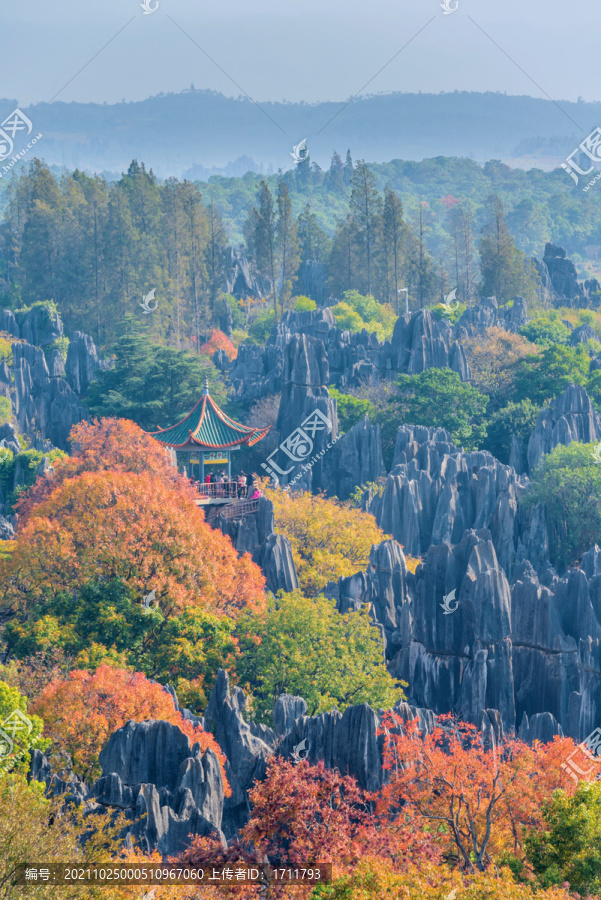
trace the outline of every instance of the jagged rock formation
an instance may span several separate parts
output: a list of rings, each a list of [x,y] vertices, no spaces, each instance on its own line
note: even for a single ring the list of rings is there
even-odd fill
[[[541,280],[543,290],[549,295],[556,305],[568,305],[574,307],[585,306],[591,297],[599,292],[600,286],[596,278],[582,282],[578,281],[576,269],[571,260],[567,259],[565,250],[547,242],[542,261],[534,260],[537,269]]]
[[[525,300],[521,297],[516,297],[511,307],[499,310],[498,304],[495,297],[483,298],[477,305],[465,310],[459,320],[456,327],[456,337],[461,340],[465,336],[481,332],[491,327],[499,327],[516,334],[527,322],[527,310]]]
[[[376,481],[385,471],[380,434],[380,426],[371,424],[367,418],[351,428],[348,432],[338,439],[334,446],[327,450],[322,460],[320,489],[343,500],[348,499],[358,485]]]
[[[14,343],[12,347],[14,360],[12,368],[13,383],[9,387],[14,412],[21,432],[27,435],[38,435],[43,439],[48,440],[55,446],[65,449],[71,426],[87,418],[87,414],[78,397],[63,376],[64,367],[58,350],[53,350],[47,363],[43,350],[26,343]]]
[[[567,446],[574,440],[589,443],[601,440],[601,415],[595,410],[591,400],[585,390],[579,385],[570,384],[561,396],[551,401],[550,405],[541,410],[534,430],[528,442],[528,465],[531,473],[543,457],[560,444]]]
[[[107,370],[110,362],[101,360],[94,342],[91,337],[81,332],[76,331],[70,341],[65,366],[66,378],[73,389],[79,396],[85,396],[97,370]]]
[[[324,374],[324,365],[328,366],[328,380],[320,383],[343,387],[357,386],[371,379],[389,378],[399,373],[415,374],[434,366],[447,366],[457,372],[463,380],[469,380],[470,372],[463,349],[453,328],[445,321],[437,321],[428,310],[420,310],[398,319],[391,341],[380,342],[375,334],[365,331],[355,334],[338,328],[330,307],[308,312],[287,312],[272,332],[264,349],[253,345],[243,345],[232,364],[220,358],[220,365],[229,366],[228,373],[235,396],[251,400],[284,391],[290,370],[285,370],[285,355],[290,342],[303,336],[319,341],[324,347],[310,342],[308,350],[312,357],[306,360],[307,372]]]
[[[462,381],[468,381],[471,376],[464,349],[460,343],[453,339],[452,329],[445,329],[436,321],[429,310],[422,310],[400,317],[396,322],[391,342],[391,368],[400,373],[415,375],[433,367],[441,368],[447,367],[458,373]]]
[[[279,590],[291,591],[298,588],[298,579],[289,540],[285,537],[275,533],[273,502],[262,496],[258,501],[256,512],[238,517],[227,517],[218,514],[214,517],[207,520],[212,527],[218,528],[230,538],[235,549],[241,554],[245,552],[250,553],[265,575],[267,589],[275,593]]]
[[[430,546],[414,576],[408,571],[402,549],[390,540],[373,548],[367,571],[328,585],[325,593],[334,598],[341,613],[370,603],[372,616],[384,633],[389,670],[410,684],[407,690],[410,703],[438,714],[452,712],[482,728],[484,712],[490,722],[498,715],[503,733],[517,732],[524,740],[550,740],[554,734],[567,734],[578,742],[585,738],[601,720],[601,551],[596,545],[584,555],[580,569],[571,569],[560,579],[548,568],[542,581],[529,560],[519,562],[510,582],[496,555],[491,533],[486,529],[466,531],[459,543],[443,543]],[[445,612],[444,599],[454,590],[456,594],[445,604],[452,612]]]
[[[280,589],[289,592],[297,589],[299,584],[290,543],[286,537],[272,533],[265,542],[255,549],[253,553],[253,560],[261,569],[266,579],[266,588],[276,594]]]
[[[75,333],[69,345],[65,364],[58,348],[49,346],[64,336],[63,323],[57,314],[45,308],[35,307],[15,315],[11,310],[0,310],[0,329],[16,337],[19,341],[12,344],[13,362],[10,367],[5,363],[0,364],[0,393],[10,399],[19,431],[28,437],[36,449],[48,450],[53,446],[66,449],[68,436],[72,426],[87,418],[87,413],[80,400],[85,394],[96,371],[107,368],[109,363],[100,359],[92,338],[80,332]]]
[[[265,726],[253,727],[247,724],[243,716],[246,710],[246,699],[241,689],[237,687],[230,690],[228,675],[221,669],[204,715],[205,727],[212,732],[227,759],[226,774],[232,790],[232,795],[224,800],[222,827],[227,837],[232,837],[247,821],[250,810],[248,791],[254,780],[263,778],[267,760],[273,751],[276,741],[275,732]]]
[[[299,290],[301,294],[310,297],[319,304],[324,302],[327,298],[327,268],[325,264],[316,260],[305,260],[301,265],[298,275],[299,279]]]
[[[245,299],[249,297],[268,297],[271,293],[272,287],[270,279],[262,276],[256,276],[251,270],[250,263],[246,257],[237,253],[232,249],[230,253],[230,265],[229,272],[226,277],[225,291],[238,299]]]
[[[89,787],[69,773],[63,778],[51,774],[49,761],[37,750],[32,761],[32,776],[45,783],[49,792],[66,796],[83,803],[86,816],[106,809],[124,813],[129,822],[121,836],[129,842],[133,838],[145,852],[158,851],[165,856],[180,852],[188,845],[190,834],[211,835],[225,842],[221,827],[224,797],[223,782],[218,758],[210,748],[203,753],[198,742],[191,748],[189,739],[176,726],[164,721],[151,720],[139,723],[131,721],[114,733],[99,755],[103,775]]]
[[[212,835],[224,842],[236,836],[250,815],[248,792],[254,781],[264,778],[267,760],[274,752],[286,759],[304,738],[306,755],[313,763],[320,759],[357,779],[365,789],[378,789],[387,777],[382,765],[382,737],[376,735],[382,716],[365,704],[348,708],[342,716],[337,710],[314,717],[306,716],[307,706],[302,698],[283,694],[276,702],[273,715],[275,730],[245,721],[246,700],[240,688],[230,689],[227,673],[220,669],[204,718],[199,720],[205,730],[211,730],[226,758],[226,775],[232,789],[232,797],[225,797],[219,761],[210,748],[203,753],[198,743],[191,747],[188,739],[176,726],[164,721],[129,722],[113,734],[101,752],[102,776],[90,786],[78,779],[67,766],[60,774],[52,774],[49,759],[37,749],[32,755],[31,776],[45,784],[48,793],[82,805],[86,815],[107,810],[124,813],[128,822],[123,834],[127,844],[134,838],[144,851],[158,850],[163,856],[179,853],[195,834]],[[401,702],[395,708],[403,723],[417,718],[421,733],[431,732],[437,721],[433,713]]]
[[[33,345],[43,347],[53,343],[64,335],[63,323],[59,316],[51,309],[35,306],[28,310],[15,314],[10,310],[4,309],[0,310],[0,330]]]
[[[17,432],[14,426],[8,422],[0,426],[0,447],[8,449],[17,455],[21,450],[21,446],[18,439]]]
[[[511,468],[502,464],[486,451],[461,452],[452,445],[450,435],[445,430],[406,425],[399,428],[393,465],[382,496],[374,498],[370,508],[383,532],[392,535],[411,556],[420,556],[427,552],[429,545],[447,541],[458,544],[467,529],[489,528],[501,566],[511,573],[515,561],[527,555],[537,535],[531,534],[532,523],[518,517],[518,500],[526,486],[526,481]]]
[[[266,464],[277,474],[280,484],[285,485],[295,478],[297,486],[309,489],[320,487],[323,482],[323,457],[329,444],[338,438],[336,404],[330,397],[326,386],[329,380],[329,366],[324,344],[320,339],[304,334],[294,334],[287,344],[284,357],[283,387],[276,427],[283,439],[277,452],[269,457]]]
[[[593,340],[599,343],[601,339],[591,326],[587,324],[582,324],[582,325],[574,329],[570,335],[569,342],[571,346],[576,346],[580,343],[585,343],[590,340]]]

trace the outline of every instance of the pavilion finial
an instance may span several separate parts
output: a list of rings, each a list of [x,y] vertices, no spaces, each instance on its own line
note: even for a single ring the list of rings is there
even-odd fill
[[[205,375],[205,381],[203,393],[203,396],[209,396],[209,386],[208,375]]]

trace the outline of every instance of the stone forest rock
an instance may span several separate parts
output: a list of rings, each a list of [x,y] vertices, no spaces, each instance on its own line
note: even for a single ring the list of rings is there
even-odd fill
[[[11,399],[19,430],[26,435],[39,435],[61,449],[66,449],[68,436],[72,426],[87,418],[87,413],[76,394],[63,377],[50,374],[43,349],[25,343],[16,343],[12,345],[14,362],[12,367],[14,380],[11,392]]]
[[[80,401],[97,372],[108,368],[110,362],[101,360],[92,338],[76,331],[68,345],[66,364],[58,347],[52,345],[64,336],[63,324],[59,316],[49,308],[35,306],[28,310],[17,314],[5,309],[0,312],[0,329],[20,340],[12,345],[13,363],[9,366],[3,361],[0,365],[0,393],[10,399],[13,413],[19,432],[27,437],[34,448],[46,451],[54,446],[66,450],[68,436],[72,426],[87,418],[88,414]]]
[[[330,307],[307,312],[287,312],[273,330],[264,348],[253,345],[242,345],[235,360],[229,364],[228,374],[234,395],[249,401],[283,391],[291,374],[289,366],[294,356],[296,372],[301,372],[303,366],[308,367],[298,383],[309,386],[312,380],[323,385],[332,384],[339,388],[354,387],[371,380],[391,378],[400,373],[415,374],[434,366],[451,367],[464,380],[469,380],[470,372],[462,345],[457,338],[465,334],[465,329],[454,329],[445,322],[436,321],[429,310],[416,311],[398,319],[391,341],[380,342],[373,332],[352,333],[338,328]],[[320,341],[324,349],[313,343],[303,347],[306,359],[302,359],[297,346],[292,352],[292,357],[286,357],[288,345],[294,341],[298,344],[302,337]],[[517,302],[508,316],[517,328],[526,321],[525,306],[520,306]]]
[[[284,536],[275,533],[273,502],[264,497],[258,499],[257,510],[249,514],[244,514],[244,502],[240,503],[241,514],[228,516],[218,514],[206,520],[213,527],[219,529],[230,538],[235,549],[241,554],[246,552],[250,553],[265,575],[267,589],[275,593],[280,590],[290,591],[298,588],[298,579],[289,540]],[[235,510],[236,504],[231,505]]]
[[[68,349],[65,367],[67,380],[75,392],[81,396],[85,396],[89,386],[98,370],[107,370],[108,363],[101,360],[93,340],[86,334],[76,331],[70,341]]]
[[[250,809],[247,792],[253,781],[264,776],[266,763],[272,751],[270,744],[255,736],[244,718],[246,707],[246,700],[242,691],[238,686],[230,690],[228,675],[224,670],[220,670],[210,700],[204,715],[206,726],[211,731],[227,758],[226,774],[232,790],[232,795],[224,800],[223,821],[222,826],[227,838],[232,837],[235,833],[247,820]]]
[[[582,386],[570,384],[561,396],[551,401],[550,405],[541,410],[528,444],[528,462],[531,473],[545,454],[549,453],[560,444],[567,446],[574,440],[588,443],[601,441],[601,415],[595,409],[591,400]]]
[[[380,434],[380,426],[371,424],[365,419],[354,426],[337,440],[333,447],[327,450],[323,458],[319,488],[325,490],[327,494],[336,496],[342,500],[348,499],[358,485],[374,482],[385,473]]]
[[[430,545],[446,541],[457,544],[467,529],[489,528],[501,566],[510,572],[516,560],[523,557],[526,538],[521,535],[527,525],[518,514],[518,500],[525,490],[527,482],[511,468],[503,465],[486,451],[460,451],[452,445],[450,435],[442,429],[431,429],[406,425],[400,427],[396,443],[393,469],[388,476],[382,497],[375,498],[371,507],[377,522],[384,532],[392,535],[411,556],[420,556],[427,552]]]

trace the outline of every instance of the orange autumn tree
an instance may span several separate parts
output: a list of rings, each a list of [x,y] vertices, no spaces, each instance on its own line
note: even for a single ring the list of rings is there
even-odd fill
[[[227,356],[230,361],[236,358],[237,354],[237,349],[229,338],[220,330],[212,328],[209,340],[200,346],[199,352],[212,357],[215,352],[221,349],[224,350]]]
[[[188,737],[191,746],[198,741],[203,752],[209,747],[219,758],[226,794],[231,794],[225,774],[225,757],[213,736],[184,718],[176,711],[172,697],[159,685],[148,680],[143,674],[115,668],[103,664],[93,673],[82,670],[72,670],[66,679],[59,679],[49,684],[31,709],[44,720],[44,734],[52,740],[56,748],[70,753],[75,772],[86,779],[99,775],[98,758],[100,751],[114,732],[131,720],[139,722],[150,719],[167,721],[175,725]]]
[[[132,421],[113,417],[107,417],[92,423],[80,422],[71,429],[69,439],[74,454],[54,463],[52,477],[39,476],[34,484],[16,505],[21,526],[34,507],[45,499],[66,480],[88,472],[113,471],[117,472],[148,473],[170,485],[178,484],[182,491],[186,491],[187,483],[169,463],[164,448]]]
[[[558,739],[547,745],[536,744],[532,747],[518,740],[508,740],[496,748],[487,749],[475,726],[454,721],[450,716],[443,716],[431,734],[421,737],[417,720],[406,724],[393,712],[384,717],[380,733],[385,737],[384,764],[390,772],[390,783],[383,787],[378,806],[379,813],[393,816],[402,804],[403,813],[420,825],[430,824],[447,856],[455,859],[468,872],[483,871],[504,851],[521,852],[522,827],[542,827],[541,802],[559,788],[570,788],[570,780],[560,767],[575,746],[571,739]]]
[[[142,597],[153,590],[163,615],[167,617],[191,604],[211,611],[235,615],[244,608],[259,610],[265,606],[264,577],[247,553],[239,558],[229,539],[205,523],[204,516],[187,493],[148,472],[138,473],[101,470],[67,479],[31,510],[15,541],[14,553],[0,561],[0,581],[4,588],[3,605],[23,610],[39,599],[56,596],[59,592],[76,589],[87,582],[120,579]]]

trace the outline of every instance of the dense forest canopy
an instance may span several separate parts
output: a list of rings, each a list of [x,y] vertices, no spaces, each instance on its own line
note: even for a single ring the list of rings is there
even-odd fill
[[[537,297],[537,277],[518,244],[524,233],[519,226],[529,217],[542,238],[550,236],[542,227],[545,222],[563,223],[590,262],[594,254],[595,206],[580,203],[557,187],[553,175],[517,173],[493,162],[482,169],[470,161],[448,160],[376,166],[353,160],[349,150],[344,161],[336,152],[326,173],[307,160],[280,177],[259,181],[249,174],[236,185],[219,179],[206,186],[172,178],[163,182],[136,160],[117,181],[76,171],[57,176],[38,158],[8,184],[5,220],[0,229],[0,300],[12,310],[52,299],[69,332],[79,329],[91,334],[101,348],[111,347],[123,332],[123,321],[133,314],[149,339],[198,352],[225,319],[245,336],[262,341],[276,319],[304,290],[306,264],[320,267],[326,295],[346,301],[346,291],[370,296],[398,311],[406,287],[415,307],[434,306],[455,286],[460,302],[471,303],[480,295],[496,294],[500,302],[510,302],[517,293],[532,301]],[[237,251],[247,256],[259,291],[258,304],[242,303],[225,292]],[[532,187],[533,202],[517,209],[514,192],[527,182]],[[267,303],[273,317],[254,335],[251,326],[258,313],[266,314]],[[232,227],[242,217],[243,246],[233,248]],[[453,172],[458,196],[444,191],[443,180]],[[152,290],[156,308],[151,316],[141,303]],[[368,320],[387,325],[380,315],[368,315]],[[539,179],[547,179],[546,191],[538,191]],[[588,232],[587,245],[578,235]]]

